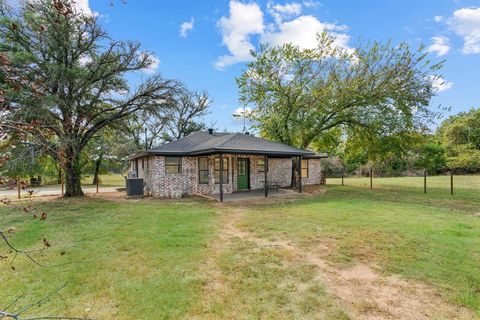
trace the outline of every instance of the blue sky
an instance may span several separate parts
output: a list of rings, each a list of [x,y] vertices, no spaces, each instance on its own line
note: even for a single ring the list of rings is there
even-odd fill
[[[291,40],[304,47],[311,45],[315,31],[326,29],[338,36],[338,46],[353,47],[359,39],[392,40],[396,42],[406,41],[417,47],[421,42],[430,48],[432,61],[447,59],[442,74],[445,82],[439,86],[441,90],[432,102],[432,106],[442,105],[452,107],[452,113],[480,106],[480,0],[376,0],[372,1],[344,0],[241,1],[213,0],[164,0],[160,1],[142,0],[113,1],[101,0],[77,0],[79,5],[99,13],[105,29],[116,39],[126,39],[139,41],[145,49],[153,52],[160,62],[155,70],[167,77],[182,80],[192,89],[207,90],[214,101],[207,121],[216,121],[216,128],[234,131],[242,130],[242,122],[233,119],[232,114],[239,106],[235,77],[239,76],[245,67],[248,49],[258,47],[259,42],[266,41],[277,44]]]

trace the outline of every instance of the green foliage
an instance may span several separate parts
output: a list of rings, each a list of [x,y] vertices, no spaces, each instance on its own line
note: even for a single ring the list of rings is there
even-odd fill
[[[83,151],[82,156],[84,173],[94,173],[98,162],[99,173],[104,174],[108,172],[122,172],[127,164],[126,157],[132,154],[131,144],[125,143],[127,139],[122,133],[113,128],[108,128],[101,131],[100,134],[94,137]]]
[[[426,141],[427,136],[413,132],[404,132],[397,134],[381,137],[358,131],[350,130],[344,145],[340,145],[341,152],[340,155],[343,159],[348,172],[361,175],[368,174],[371,167],[375,170],[376,174],[387,176],[391,176],[400,175],[413,170],[413,160],[416,155],[413,151],[420,145]]]
[[[438,138],[445,147],[448,159],[447,166],[454,169],[461,172],[480,172],[480,109],[472,109],[467,112],[462,112],[449,118],[443,122],[437,131]]]
[[[313,142],[312,140],[311,147],[315,150],[319,150],[332,156],[335,155],[339,155],[341,151],[341,147],[343,146],[343,140],[342,129],[337,127],[338,128],[333,128],[324,132],[323,134],[318,136]]]
[[[418,156],[415,162],[416,168],[421,169],[426,169],[428,173],[433,174],[440,173],[446,166],[446,162],[445,151],[443,146],[436,143],[424,143],[418,151]]]
[[[470,145],[472,149],[476,149],[480,150],[480,108],[476,109],[472,109],[467,112],[462,112],[449,118],[442,123],[438,130],[438,137],[447,148],[452,146],[461,145]]]
[[[478,172],[480,169],[480,150],[474,149],[468,145],[459,145],[454,147],[450,147],[450,155],[447,163],[449,168],[456,169],[457,172],[463,172],[467,173]]]

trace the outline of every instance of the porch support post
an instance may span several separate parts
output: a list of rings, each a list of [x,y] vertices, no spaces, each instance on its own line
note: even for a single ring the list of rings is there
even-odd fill
[[[299,166],[298,164],[299,172],[299,193],[302,193],[303,191],[302,173],[302,156],[299,156]]]
[[[268,159],[267,155],[264,155],[264,185],[265,197],[268,197],[268,183],[267,178],[268,174]]]
[[[219,195],[220,199],[220,202],[223,202],[223,160],[222,153],[220,153],[219,156],[220,173],[219,182],[220,191]]]

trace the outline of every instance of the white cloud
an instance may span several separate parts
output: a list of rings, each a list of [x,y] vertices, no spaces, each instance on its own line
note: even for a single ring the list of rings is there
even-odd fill
[[[451,89],[453,86],[453,82],[450,82],[443,79],[442,77],[438,76],[430,76],[430,79],[432,83],[433,88],[438,92],[442,92]]]
[[[216,69],[223,69],[228,66],[239,62],[250,61],[251,59],[250,50],[254,50],[254,47],[250,40],[251,35],[260,34],[264,31],[263,17],[263,13],[257,3],[245,4],[233,0],[229,2],[230,12],[230,17],[222,17],[219,22],[219,26],[222,32],[223,38],[223,44],[226,45],[231,55],[226,55],[219,57],[215,64]]]
[[[236,109],[235,109],[233,113],[234,118],[241,119],[243,119],[244,116],[248,117],[249,116],[252,114],[252,109],[249,107],[244,108],[240,107]]]
[[[147,57],[150,63],[150,66],[147,68],[142,69],[143,72],[151,74],[155,73],[159,66],[161,62],[158,57],[155,56],[146,52],[141,52],[139,56],[140,59],[145,59],[143,58]]]
[[[473,7],[471,8],[464,8],[457,10],[453,14],[453,16],[449,19],[448,23],[457,35],[463,37],[464,43],[462,50],[463,54],[480,54],[480,7],[477,8]]]
[[[73,5],[74,9],[88,16],[98,15],[98,13],[91,10],[90,6],[89,5],[89,0],[76,0],[71,2]]]
[[[346,26],[322,22],[310,15],[300,15],[302,11],[302,4],[297,2],[293,2],[282,5],[276,4],[272,1],[267,2],[267,12],[273,17],[274,23],[264,25],[264,14],[260,8],[256,3],[244,4],[234,0],[230,0],[230,15],[227,17],[222,17],[218,24],[223,36],[223,44],[227,46],[230,54],[219,57],[215,63],[216,69],[223,69],[230,65],[241,62],[247,62],[252,60],[250,51],[256,49],[252,41],[252,36],[259,36],[261,42],[276,46],[291,43],[302,49],[309,49],[317,47],[317,35],[325,31],[335,37],[335,43],[337,47],[344,49],[351,50],[348,45],[350,37],[346,32],[347,28]],[[313,2],[307,5],[313,6]]]
[[[439,23],[440,22],[444,20],[444,17],[439,15],[437,16],[436,16],[433,18],[435,22]]]
[[[334,24],[321,22],[315,17],[308,15],[304,15],[290,21],[279,23],[277,31],[265,33],[262,37],[262,41],[275,45],[282,45],[287,43],[291,43],[302,49],[309,49],[317,47],[317,34],[327,30],[332,36],[335,36],[335,44],[341,48],[347,49],[350,37],[345,33],[338,33],[334,31],[342,31],[346,30],[346,26],[339,26]]]
[[[299,3],[288,3],[284,5],[281,5],[277,4],[273,5],[273,9],[276,11],[286,15],[297,15],[301,13],[302,9],[302,5]]]
[[[85,66],[91,62],[92,62],[92,60],[91,56],[87,55],[81,55],[79,59],[79,63],[81,66]]]
[[[302,11],[302,4],[294,2],[283,4],[285,5],[276,4],[271,0],[267,3],[267,9],[270,15],[274,18],[276,23],[281,23],[283,19],[294,17],[300,15]]]
[[[447,54],[449,52],[450,48],[450,43],[448,38],[443,36],[436,36],[431,38],[432,42],[428,49],[429,52],[436,52],[438,57],[439,56],[443,56]]]
[[[307,7],[308,8],[315,8],[322,5],[321,4],[321,3],[317,1],[307,0],[308,1],[303,1],[303,6]]]
[[[180,36],[184,38],[186,38],[188,34],[189,31],[193,30],[194,26],[194,21],[196,20],[192,17],[190,21],[188,22],[183,22],[180,27]]]

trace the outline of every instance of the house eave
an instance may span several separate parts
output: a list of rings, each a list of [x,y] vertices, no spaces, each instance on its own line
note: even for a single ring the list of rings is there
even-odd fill
[[[302,152],[282,152],[267,150],[259,150],[237,149],[212,148],[210,149],[200,150],[192,152],[161,151],[151,150],[137,154],[129,158],[128,160],[132,160],[150,155],[161,156],[202,156],[222,153],[223,154],[241,154],[264,155],[270,156],[283,157],[302,156],[310,158],[314,158],[319,157],[313,152],[306,151]]]
[[[329,158],[328,154],[316,154],[309,156],[305,156],[305,159],[324,159]]]
[[[149,155],[149,152],[148,151],[145,151],[138,153],[131,156],[126,159],[130,161],[138,158],[144,157]]]
[[[216,154],[220,153],[225,154],[245,154],[260,155],[283,156],[306,156],[313,155],[316,153],[307,151],[291,152],[282,152],[267,150],[260,150],[238,149],[216,148],[212,148],[214,149],[200,150],[190,153],[190,155],[201,155]]]

